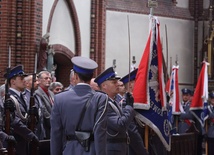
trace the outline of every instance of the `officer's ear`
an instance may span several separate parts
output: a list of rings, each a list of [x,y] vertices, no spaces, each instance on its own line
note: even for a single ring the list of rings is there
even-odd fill
[[[73,78],[75,85],[80,81],[79,75],[75,72],[74,73],[74,78]]]
[[[101,85],[102,90],[104,90],[108,89],[107,85],[108,87],[108,81],[104,81]]]

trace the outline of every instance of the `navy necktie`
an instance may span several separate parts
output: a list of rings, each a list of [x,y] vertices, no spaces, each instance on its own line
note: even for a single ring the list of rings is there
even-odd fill
[[[24,96],[21,92],[20,96],[21,100],[22,100],[24,109],[27,111],[27,107],[26,102],[24,98]]]

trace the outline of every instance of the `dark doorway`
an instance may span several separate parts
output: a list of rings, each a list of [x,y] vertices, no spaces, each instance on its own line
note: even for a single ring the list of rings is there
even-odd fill
[[[70,81],[69,80],[70,70],[72,69],[72,65],[71,61],[67,56],[62,54],[63,53],[57,53],[57,51],[54,52],[56,52],[54,56],[54,62],[56,66],[57,64],[57,67],[55,71],[55,76],[57,81],[61,82],[64,86],[65,87],[69,86]]]

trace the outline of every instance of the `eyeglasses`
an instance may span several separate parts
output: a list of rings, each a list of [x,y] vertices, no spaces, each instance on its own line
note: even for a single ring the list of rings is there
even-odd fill
[[[52,78],[50,77],[44,77],[46,78],[41,78],[47,80],[49,79],[52,80]]]
[[[58,91],[62,90],[62,88],[57,88],[54,90]]]

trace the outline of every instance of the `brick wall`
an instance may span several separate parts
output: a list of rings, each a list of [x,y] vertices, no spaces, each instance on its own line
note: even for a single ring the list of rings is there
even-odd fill
[[[11,68],[19,64],[23,65],[25,69],[25,72],[30,73],[34,72],[34,62],[35,54],[38,49],[38,44],[41,37],[42,27],[42,0],[34,0],[28,1],[16,0],[18,1],[11,0],[6,1],[0,1],[0,13],[1,11],[0,18],[1,22],[0,29],[0,55],[1,59],[0,68],[1,71],[5,72],[5,70],[8,65],[8,47],[10,44],[12,53],[11,56]],[[4,78],[0,75],[0,84],[4,83]]]
[[[126,0],[116,0],[118,1],[112,0],[107,0],[107,4],[106,8],[109,10],[119,11],[124,12],[129,12],[143,14],[149,14],[149,10],[150,11],[147,6],[148,0],[134,0],[130,1]],[[158,7],[154,9],[154,14],[160,16],[167,17],[171,17],[184,19],[188,19],[192,20],[193,18],[190,13],[189,10],[190,9],[180,8],[176,7],[176,2],[172,0],[158,0]]]
[[[15,57],[14,50],[14,46],[12,46],[15,42],[15,25],[14,18],[15,20],[15,15],[14,11],[12,13],[11,10],[15,10],[16,10],[14,6],[15,6],[15,1],[9,0],[7,1],[0,1],[0,22],[0,55],[1,59],[0,68],[1,72],[0,81],[1,85],[4,82],[3,75],[5,72],[5,70],[8,65],[8,47],[10,44],[12,52],[11,59],[11,64],[13,67],[15,60],[14,62]]]
[[[92,0],[91,3],[91,27],[90,32],[91,30],[90,53],[90,58],[96,61],[97,62],[99,67],[98,68],[95,73],[95,77],[105,69],[105,29],[106,23],[105,25],[106,17],[105,18],[106,10],[106,4],[105,0],[102,1],[98,0]]]

